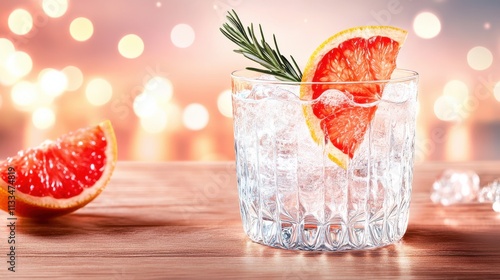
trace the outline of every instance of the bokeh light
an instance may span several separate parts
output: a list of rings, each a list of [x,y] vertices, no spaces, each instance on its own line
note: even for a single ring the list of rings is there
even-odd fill
[[[172,98],[173,92],[173,86],[170,80],[167,79],[159,76],[155,76],[148,81],[145,86],[145,92],[146,92],[154,96],[160,104],[164,105]]]
[[[71,37],[77,41],[85,41],[89,39],[93,34],[94,30],[92,22],[88,19],[83,17],[78,17],[71,22],[69,29]]]
[[[143,93],[142,93],[137,96],[136,97],[133,102],[133,109],[135,114],[140,118],[145,118],[150,116],[160,109],[157,103],[156,102],[155,98],[150,95]]]
[[[219,94],[219,95],[217,99],[217,106],[220,113],[224,116],[230,118],[232,118],[232,109],[231,90],[226,90]]]
[[[140,122],[141,126],[146,132],[154,134],[159,133],[165,130],[167,126],[168,120],[167,113],[163,110],[156,110],[154,113],[149,116],[140,119]]]
[[[3,65],[0,65],[0,84],[7,86],[10,86],[16,83],[19,79],[15,76],[10,73]]]
[[[144,88],[144,91],[135,98],[133,104],[133,109],[136,115],[141,118],[148,117],[152,115],[157,111],[167,107],[168,101],[172,98],[173,92],[173,87],[171,82],[167,78],[156,76],[148,80]]]
[[[55,97],[61,95],[66,89],[68,82],[66,75],[62,72],[57,70],[48,68],[41,71],[39,75],[38,80],[39,86],[42,92],[50,96]]]
[[[191,157],[195,160],[210,161],[214,160],[218,156],[215,152],[215,148],[216,142],[215,144],[214,138],[206,133],[201,133],[193,139],[192,146],[190,150]]]
[[[470,50],[469,51],[467,55],[467,61],[470,67],[475,70],[484,70],[490,67],[493,61],[493,56],[490,50],[484,47],[480,46],[475,46],[477,47],[474,47]]]
[[[70,91],[74,91],[80,88],[83,82],[83,74],[81,70],[78,67],[70,65],[62,69],[62,73],[66,74],[67,80],[67,86],[66,90]]]
[[[445,152],[447,160],[456,161],[464,161],[470,158],[471,150],[471,132],[469,127],[459,123],[460,124],[453,124],[447,132],[448,134],[445,147]]]
[[[467,104],[469,100],[469,89],[466,84],[462,81],[458,80],[449,80],[445,85],[443,89],[442,95],[437,98],[434,104],[434,112],[436,116],[439,120],[446,121],[460,121],[466,118],[470,115],[471,111]]]
[[[5,38],[0,38],[0,67],[1,67],[9,55],[15,51],[15,48],[12,42],[9,40]]]
[[[55,124],[56,117],[54,111],[50,108],[46,107],[42,107],[35,110],[32,115],[32,122],[34,126],[38,129],[43,130],[50,128]]]
[[[20,81],[14,85],[11,89],[11,98],[15,106],[19,109],[23,111],[27,111],[31,109],[31,108],[35,103],[39,94],[36,84],[32,83],[28,81]]]
[[[203,105],[196,103],[192,103],[185,108],[183,112],[182,118],[184,126],[190,130],[200,130],[206,127],[208,123],[209,119],[209,114],[207,109]]]
[[[119,52],[123,57],[131,59],[139,57],[143,52],[144,50],[144,45],[143,41],[138,35],[132,34],[128,34],[121,38],[118,44],[118,50]]]
[[[113,90],[111,84],[107,80],[100,78],[96,78],[88,82],[85,92],[87,100],[93,105],[97,106],[101,106],[105,104],[111,100]]]
[[[124,160],[179,160],[216,159],[233,160],[232,141],[232,113],[229,70],[252,65],[250,61],[231,51],[236,47],[217,30],[226,20],[229,1],[216,1],[203,10],[187,13],[193,7],[186,1],[173,6],[168,1],[156,0],[146,3],[131,1],[119,6],[121,12],[109,13],[117,5],[66,0],[35,0],[30,1],[3,1],[0,15],[0,84],[1,108],[0,131],[5,137],[3,155],[7,156],[17,143],[37,143],[63,132],[69,127],[82,127],[103,117],[111,118],[116,129],[118,143],[122,148],[118,156]],[[400,65],[421,72],[419,86],[425,94],[419,94],[417,122],[421,130],[420,159],[427,161],[462,160],[465,156],[454,155],[451,151],[459,146],[448,145],[448,136],[460,136],[462,132],[450,132],[454,125],[469,127],[471,149],[467,160],[495,160],[500,158],[500,148],[496,147],[495,137],[500,134],[500,115],[494,113],[500,108],[499,43],[500,17],[493,16],[500,6],[490,1],[481,4],[467,3],[455,6],[452,1],[438,0],[433,1],[413,1],[402,6],[389,6],[387,1],[372,1],[358,5],[344,5],[343,9],[349,14],[359,12],[359,17],[349,19],[312,17],[318,9],[308,4],[296,11],[295,21],[273,27],[276,23],[272,14],[262,14],[257,21],[255,10],[259,6],[251,1],[237,7],[243,23],[263,26],[268,42],[273,48],[272,33],[277,35],[278,44],[286,56],[293,55],[302,70],[315,46],[339,29],[324,26],[353,26],[359,23],[377,22],[384,25],[396,25],[409,30],[408,39],[399,55]],[[48,131],[39,131],[32,123],[32,115],[38,108],[49,108],[55,115],[56,121]],[[127,34],[139,37],[132,51],[119,50],[120,39]],[[297,36],[312,28],[317,28],[306,44],[297,44]],[[445,140],[433,141],[434,130],[443,131]],[[104,78],[107,86],[94,86],[93,78]],[[208,72],[213,75],[193,80],[193,74]],[[324,9],[335,8],[334,2],[324,1]],[[463,20],[472,9],[478,13]],[[298,32],[287,32],[287,25]],[[133,140],[141,137],[148,140],[142,142]],[[165,153],[155,148],[164,147]],[[22,128],[16,132],[14,126]]]
[[[439,120],[446,121],[458,121],[461,117],[460,113],[461,104],[454,98],[450,96],[444,95],[440,95],[436,100],[434,104],[434,112],[436,116]]]
[[[179,105],[174,102],[170,102],[167,104],[166,111],[169,122],[167,129],[174,131],[182,128],[182,123],[181,119],[182,115],[182,111]]]
[[[186,24],[176,24],[178,25],[174,26],[171,32],[171,40],[174,45],[179,48],[186,48],[192,45],[195,39],[195,33],[193,29],[190,25]]]
[[[10,72],[6,67],[7,67],[6,63],[8,58],[14,53],[15,53],[15,48],[12,42],[9,40],[5,38],[0,38],[0,84],[9,86],[10,85],[14,84],[18,79],[18,77],[17,77]]]
[[[33,19],[30,13],[27,11],[23,9],[17,9],[13,11],[12,11],[10,15],[9,14],[8,23],[9,29],[15,34],[20,35],[24,35],[30,32],[33,27]]]
[[[67,10],[68,6],[68,1],[66,0],[43,0],[42,3],[42,8],[46,15],[53,18],[58,18],[65,14]]]
[[[457,102],[457,103],[462,104],[466,102],[469,96],[469,90],[466,84],[463,82],[459,80],[451,80],[445,84],[443,91],[443,95],[449,96],[454,98]]]
[[[416,34],[420,37],[426,39],[430,39],[436,37],[440,33],[441,29],[441,23],[438,17],[432,13],[428,12],[422,12],[416,16],[413,22],[413,28]]]
[[[500,102],[500,81],[496,83],[494,87],[493,92],[495,99]]]
[[[20,78],[30,73],[33,65],[31,57],[27,53],[20,51],[15,51],[8,56],[5,61],[4,66],[6,70],[16,78]]]

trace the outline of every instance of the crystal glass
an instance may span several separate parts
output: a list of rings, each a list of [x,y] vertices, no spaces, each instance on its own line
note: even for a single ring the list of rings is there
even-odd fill
[[[331,89],[324,92],[314,100],[300,99],[300,88],[311,84],[278,81],[273,77],[245,70],[232,72],[232,95],[236,167],[241,217],[244,231],[251,240],[269,246],[288,249],[337,251],[365,249],[384,246],[399,241],[407,229],[412,186],[415,128],[417,105],[418,73],[412,71],[396,69],[390,80],[341,83],[328,83],[332,88],[347,89],[356,87],[371,88],[375,85],[381,90],[381,97],[366,103],[355,103],[348,92]],[[317,144],[311,135],[311,121],[306,121],[305,109],[316,102],[340,106],[347,104],[368,108],[376,106],[375,112],[362,137],[361,143],[347,163],[347,167],[342,167],[331,159],[324,143]],[[342,133],[350,133],[349,128],[335,127]]]

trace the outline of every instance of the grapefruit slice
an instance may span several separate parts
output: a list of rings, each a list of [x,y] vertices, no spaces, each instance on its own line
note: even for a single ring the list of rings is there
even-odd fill
[[[364,135],[376,110],[376,102],[381,99],[383,88],[383,80],[390,79],[392,73],[396,66],[396,59],[400,49],[406,38],[407,32],[398,28],[387,26],[366,26],[348,29],[329,38],[316,49],[311,56],[304,70],[300,95],[303,100],[316,100],[309,105],[304,105],[303,110],[312,138],[319,144],[324,144],[329,158],[343,168],[347,167],[349,159],[353,157],[355,152],[363,140]],[[328,89],[333,89],[343,92],[348,98],[350,102],[331,103],[319,98]],[[370,81],[366,83],[340,83],[343,82],[355,82],[357,81]],[[318,82],[340,82],[327,84],[318,84]]]
[[[0,208],[12,215],[35,218],[49,218],[66,214],[74,211],[82,207],[98,196],[105,187],[111,176],[117,159],[117,148],[115,135],[110,121],[105,121],[95,126],[80,129],[62,136],[54,141],[47,140],[37,147],[24,150],[0,163]]]

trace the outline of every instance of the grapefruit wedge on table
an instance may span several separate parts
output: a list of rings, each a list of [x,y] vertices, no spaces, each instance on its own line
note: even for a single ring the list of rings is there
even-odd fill
[[[383,88],[383,82],[371,82],[362,84],[349,83],[337,84],[301,84],[301,98],[307,100],[318,100],[310,105],[305,105],[303,108],[307,123],[313,139],[319,144],[324,143],[329,158],[343,168],[347,167],[349,159],[353,157],[356,150],[361,143],[364,135],[376,110],[376,106],[369,106],[369,104],[381,99]],[[367,26],[348,29],[329,38],[314,51],[307,64],[301,82],[347,82],[385,80],[390,79],[392,73],[396,66],[396,60],[399,50],[406,38],[407,32],[398,28],[386,26]],[[344,92],[352,101],[334,105],[324,102],[319,98],[324,91],[329,89],[334,89]],[[358,106],[363,103],[368,106]]]
[[[79,209],[97,197],[105,187],[113,172],[117,157],[117,149],[115,135],[110,121],[105,121],[97,125],[81,129],[62,136],[54,141],[47,141],[36,147],[21,151],[15,156],[9,158],[0,164],[0,208],[8,212],[14,208],[13,215],[35,218],[48,218],[63,215]],[[9,181],[9,173],[15,169],[15,182]],[[15,206],[11,203],[15,207],[8,208],[9,201],[15,201]]]

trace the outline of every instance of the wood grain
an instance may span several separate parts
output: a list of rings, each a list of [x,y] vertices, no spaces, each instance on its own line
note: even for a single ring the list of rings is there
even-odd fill
[[[491,205],[477,203],[444,207],[432,204],[429,199],[430,188],[437,175],[445,168],[473,169],[479,173],[483,184],[499,177],[500,163],[490,162],[447,164],[443,163],[426,163],[415,168],[414,185],[409,228],[402,241],[397,244],[374,250],[336,253],[289,251],[271,248],[251,242],[243,233],[238,208],[234,163],[153,163],[119,162],[109,186],[95,201],[75,213],[49,221],[18,220],[16,231],[16,273],[7,272],[8,232],[4,225],[0,231],[0,279],[32,279],[36,278],[57,279],[196,279],[273,278],[277,279],[358,278],[381,279],[385,278],[458,279],[482,278],[487,279],[500,278],[500,215],[491,210]],[[7,213],[0,213],[0,222],[7,224]]]

